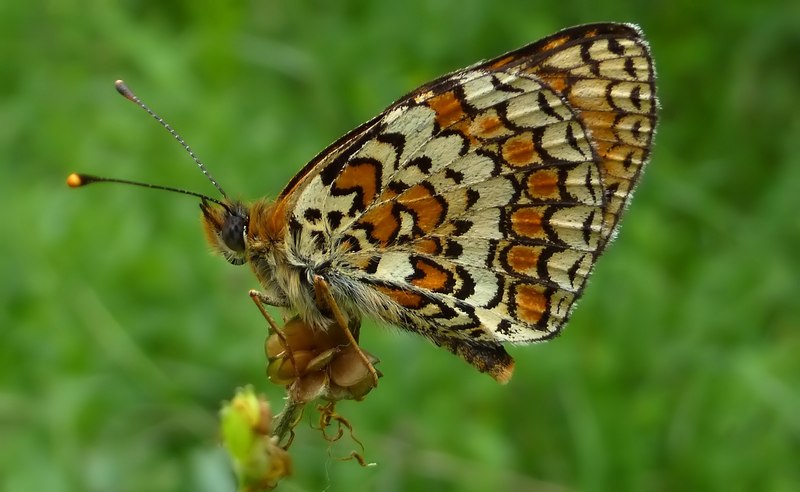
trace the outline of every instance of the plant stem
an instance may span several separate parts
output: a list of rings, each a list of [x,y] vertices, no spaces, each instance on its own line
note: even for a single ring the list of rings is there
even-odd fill
[[[279,444],[283,442],[285,438],[289,435],[301,417],[305,404],[297,402],[290,395],[281,413],[275,416],[273,420],[273,436],[277,437]]]

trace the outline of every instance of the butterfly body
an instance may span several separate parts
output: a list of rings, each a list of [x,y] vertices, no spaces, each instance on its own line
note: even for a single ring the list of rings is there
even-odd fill
[[[549,339],[562,328],[596,261],[615,232],[619,218],[649,156],[656,119],[654,73],[648,49],[638,28],[620,23],[573,27],[496,59],[452,73],[417,89],[319,154],[289,184],[275,201],[251,204],[201,205],[208,240],[232,263],[249,263],[261,284],[266,302],[296,311],[306,323],[318,330],[330,325],[330,314],[321,308],[313,279],[322,279],[350,323],[365,316],[421,334],[499,380],[510,378],[513,362],[501,343],[527,343]]]

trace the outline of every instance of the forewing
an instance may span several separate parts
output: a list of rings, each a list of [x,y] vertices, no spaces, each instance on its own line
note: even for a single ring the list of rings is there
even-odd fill
[[[332,287],[353,297],[349,301],[366,313],[440,340],[446,338],[465,339],[472,343],[508,341],[527,342],[552,336],[564,324],[600,251],[609,239],[649,152],[656,115],[651,60],[636,28],[608,24],[570,29],[484,64],[465,69],[423,86],[332,146],[287,187],[282,198],[291,204],[290,235],[298,262],[328,273]]]

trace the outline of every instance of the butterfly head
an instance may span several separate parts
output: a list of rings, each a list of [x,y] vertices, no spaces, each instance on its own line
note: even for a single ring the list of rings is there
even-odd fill
[[[206,236],[213,249],[220,254],[231,264],[240,265],[246,262],[247,238],[247,232],[249,221],[249,209],[243,204],[239,202],[230,202],[214,203],[204,199],[200,204],[202,214],[201,218]]]

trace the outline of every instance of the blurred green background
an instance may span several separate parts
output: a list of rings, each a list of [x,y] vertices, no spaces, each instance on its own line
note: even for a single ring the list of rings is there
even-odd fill
[[[566,332],[550,344],[511,349],[518,362],[514,380],[505,388],[420,338],[366,325],[362,345],[382,358],[383,383],[364,402],[339,404],[377,467],[366,469],[330,458],[320,434],[303,422],[292,450],[297,470],[283,490],[798,490],[800,482],[800,3],[673,1],[669,2],[515,1],[298,2],[278,1],[78,2],[74,1],[4,2],[0,5],[0,206],[5,215],[0,252],[0,490],[103,491],[232,490],[229,466],[217,444],[216,411],[237,386],[252,382],[279,407],[281,392],[264,378],[264,322],[246,294],[257,283],[249,271],[208,254],[194,199],[129,187],[101,186],[75,191],[63,185],[68,172],[80,171],[215,192],[172,138],[112,88],[120,77],[185,136],[229,193],[249,199],[275,194],[317,151],[419,84],[452,70],[507,51],[574,24],[611,20],[641,23],[657,62],[662,113],[653,158],[617,240],[602,260]],[[346,455],[354,447],[345,440],[332,455]]]

